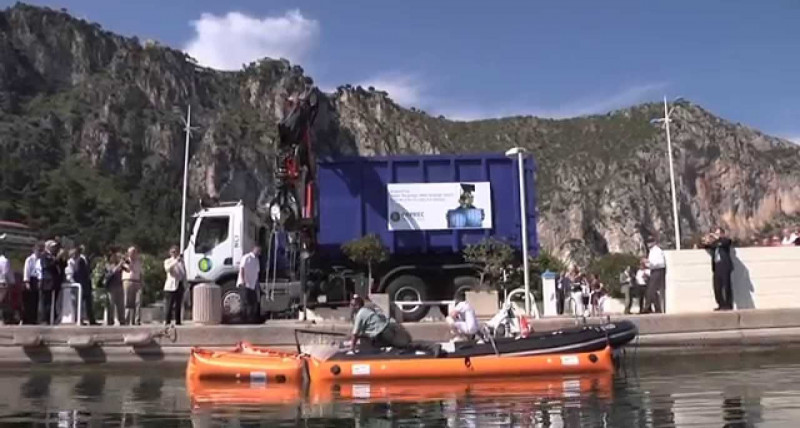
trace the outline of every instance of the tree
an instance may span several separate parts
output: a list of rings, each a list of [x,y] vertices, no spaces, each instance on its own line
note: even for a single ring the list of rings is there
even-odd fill
[[[383,262],[387,259],[389,254],[388,250],[382,243],[379,237],[373,233],[350,241],[342,245],[341,248],[345,255],[354,263],[367,267],[368,271],[368,284],[372,284],[372,268],[374,264]]]
[[[508,244],[495,238],[492,237],[484,239],[476,244],[468,245],[463,251],[463,255],[466,262],[475,264],[480,267],[480,281],[482,287],[485,284],[495,287],[499,286],[504,272],[514,260],[514,249]]]

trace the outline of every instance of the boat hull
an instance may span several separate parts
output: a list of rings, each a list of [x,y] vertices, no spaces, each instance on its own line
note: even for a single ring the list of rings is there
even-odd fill
[[[455,358],[411,358],[343,360],[331,359],[324,361],[311,358],[307,361],[310,379],[316,381],[371,379],[455,378],[466,378],[566,374],[609,372],[613,370],[612,348],[608,346],[599,351],[568,354],[552,354],[521,356],[486,356]]]

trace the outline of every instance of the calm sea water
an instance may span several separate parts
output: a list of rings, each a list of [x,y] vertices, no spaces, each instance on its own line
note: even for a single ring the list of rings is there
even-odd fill
[[[765,353],[730,353],[696,356],[639,357],[635,363],[630,360],[612,376],[555,377],[472,382],[369,383],[313,386],[302,388],[256,384],[186,384],[182,367],[154,367],[107,370],[95,368],[58,368],[0,371],[0,424],[7,426],[75,427],[79,426],[206,427],[219,426],[244,427],[306,426],[311,427],[393,427],[416,426],[448,427],[533,426],[570,427],[774,426],[791,427],[800,425],[800,357],[795,349]]]

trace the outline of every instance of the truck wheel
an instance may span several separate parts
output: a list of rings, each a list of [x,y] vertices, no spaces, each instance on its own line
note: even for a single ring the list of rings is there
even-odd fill
[[[453,300],[460,296],[464,298],[467,291],[474,291],[482,289],[479,278],[471,276],[459,276],[454,278],[453,283]],[[448,316],[448,305],[440,305],[440,310],[445,317]]]
[[[390,283],[386,290],[389,297],[390,301],[424,301],[428,299],[428,291],[427,286],[421,278],[411,275],[404,275],[396,278]],[[429,312],[429,307],[424,305],[418,305],[416,306],[408,306],[400,307],[394,306],[392,309],[397,311],[402,314],[402,321],[418,321],[424,318]]]
[[[246,311],[245,297],[243,291],[236,286],[234,281],[229,281],[222,284],[222,324],[238,324],[244,322]]]

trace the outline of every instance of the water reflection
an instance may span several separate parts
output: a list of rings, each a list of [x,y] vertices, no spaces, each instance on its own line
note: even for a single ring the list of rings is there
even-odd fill
[[[800,365],[795,364],[792,353],[767,356],[725,356],[641,360],[636,367],[621,370],[614,376],[555,377],[505,380],[344,383],[315,384],[301,388],[289,385],[241,384],[205,382],[187,384],[180,368],[115,371],[84,370],[77,372],[61,370],[0,373],[0,424],[17,424],[27,426],[192,426],[196,427],[231,426],[391,427],[400,426],[471,427],[512,426],[571,427],[600,426],[659,427],[701,426],[749,427],[757,425],[792,426],[800,416]]]

